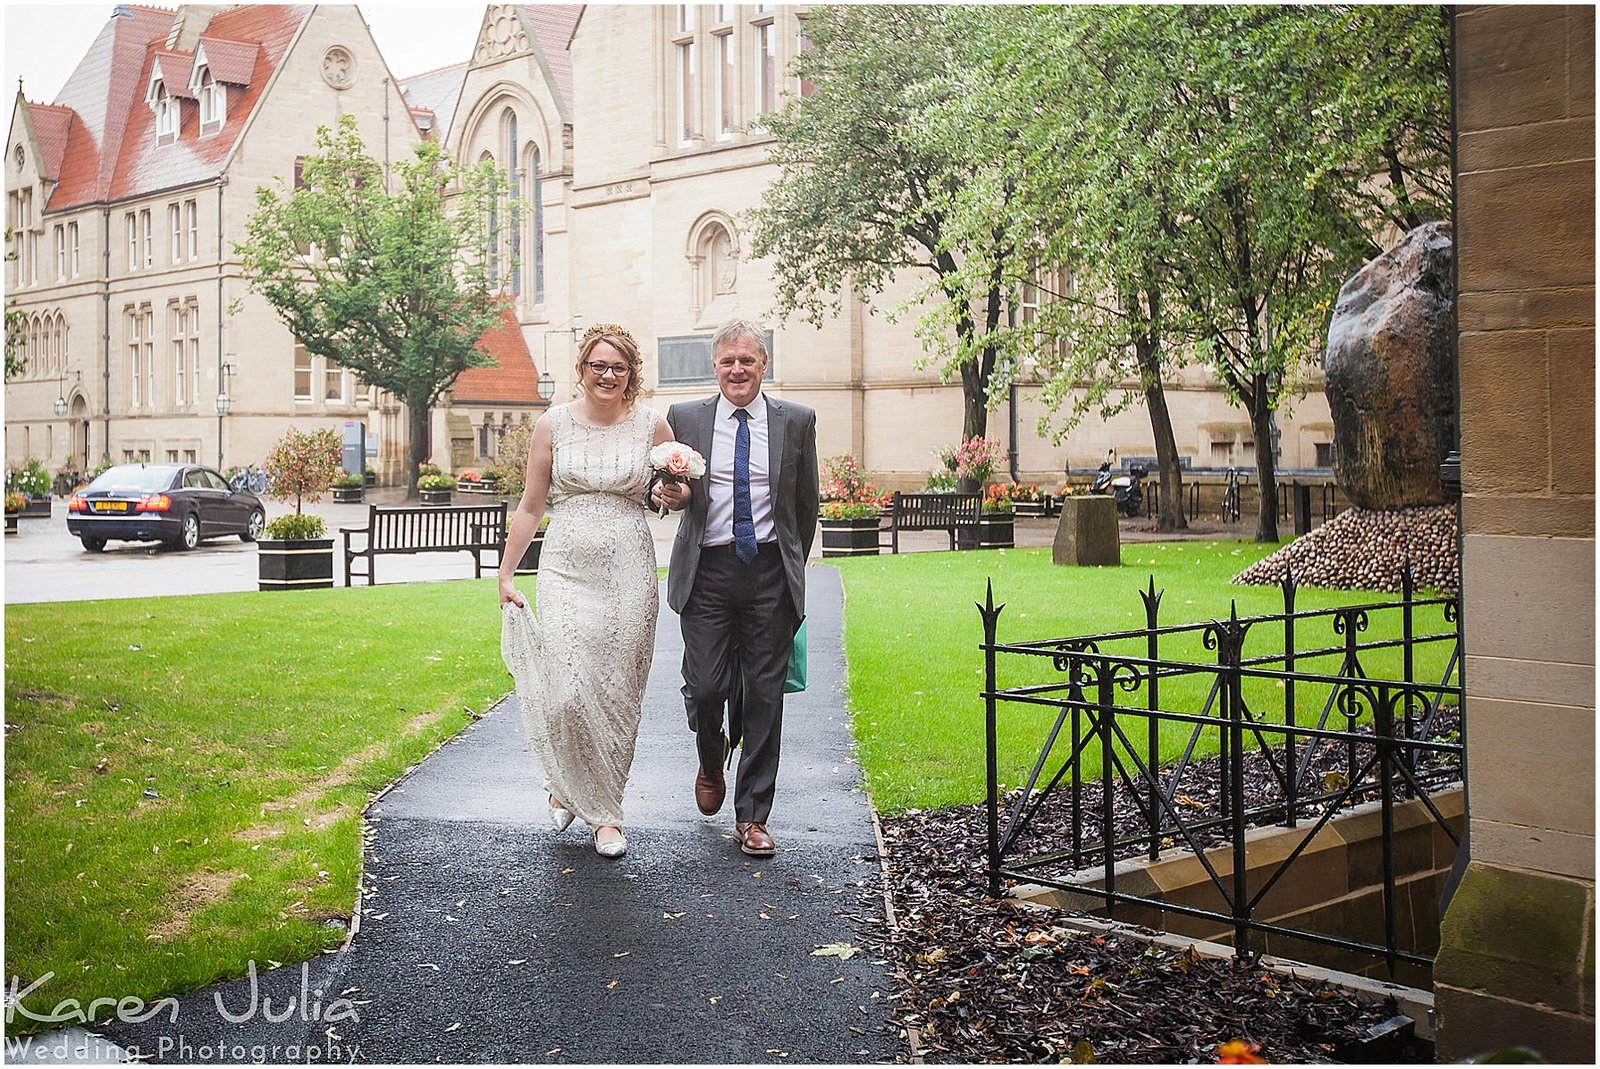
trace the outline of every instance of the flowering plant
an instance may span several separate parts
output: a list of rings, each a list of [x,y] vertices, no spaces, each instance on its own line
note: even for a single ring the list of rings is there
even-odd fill
[[[14,514],[22,512],[27,507],[27,499],[24,495],[14,492],[7,492],[5,495],[5,512],[8,514]]]
[[[878,490],[865,480],[858,460],[851,454],[842,454],[825,460],[826,478],[821,487],[822,504],[819,511],[823,518],[833,520],[854,520],[875,518],[880,512],[880,495]]]
[[[663,481],[684,484],[690,479],[704,476],[706,469],[705,459],[695,450],[677,441],[670,441],[654,446],[647,457],[650,465],[660,476]]]
[[[364,486],[364,478],[361,474],[351,473],[341,473],[333,479],[332,484],[335,488],[344,489],[353,489]]]
[[[1003,483],[995,483],[983,492],[983,512],[1011,512],[1011,488]]]
[[[998,439],[972,438],[964,440],[955,452],[955,471],[958,479],[969,479],[981,485],[988,481],[996,465],[1004,455],[1004,447]]]
[[[458,474],[458,480],[462,482],[475,484],[482,482],[482,475],[478,471],[470,469],[465,469]]]
[[[456,480],[450,476],[438,473],[420,475],[417,485],[419,490],[450,490],[456,486]]]
[[[1041,500],[1041,492],[1037,484],[1032,483],[1024,484],[1019,483],[1010,489],[1013,502],[1035,502]]]
[[[1267,1059],[1260,1056],[1260,1048],[1255,1044],[1241,1040],[1232,1040],[1217,1046],[1217,1064],[1267,1064]]]
[[[1064,497],[1073,495],[1074,489],[1070,482],[1064,482],[1057,492],[1057,496]]]

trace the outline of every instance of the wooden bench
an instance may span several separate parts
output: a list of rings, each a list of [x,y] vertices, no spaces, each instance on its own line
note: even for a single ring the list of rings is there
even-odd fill
[[[951,551],[957,547],[957,531],[963,528],[976,528],[981,510],[981,498],[979,494],[913,493],[894,492],[887,525],[880,530],[880,543],[889,545],[893,553],[898,553],[898,535],[902,531],[944,530],[949,534]],[[881,541],[884,534],[888,536],[887,544]]]
[[[345,587],[351,586],[353,576],[366,577],[369,586],[374,584],[375,559],[378,555],[432,552],[470,552],[474,558],[475,577],[482,577],[484,551],[493,550],[497,553],[494,568],[499,566],[498,554],[503,550],[506,527],[507,502],[499,501],[493,504],[429,506],[413,505],[396,506],[370,505],[367,526],[340,528],[344,541]],[[364,557],[367,562],[365,573],[352,573],[352,561]],[[352,539],[365,535],[365,546],[353,548]]]

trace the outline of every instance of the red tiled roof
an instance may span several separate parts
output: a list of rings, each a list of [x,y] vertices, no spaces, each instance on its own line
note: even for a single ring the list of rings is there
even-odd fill
[[[101,32],[59,94],[55,107],[70,109],[80,121],[67,124],[64,148],[60,151],[58,183],[45,210],[58,211],[99,200],[114,200],[215,178],[263,94],[267,82],[312,8],[307,6],[247,5],[214,14],[201,37],[215,78],[227,86],[227,120],[219,133],[199,139],[194,108],[184,107],[177,143],[154,144],[154,115],[143,98],[158,57],[169,93],[182,99],[194,99],[187,87],[193,55],[168,49],[165,43],[176,14],[172,10],[124,4]],[[29,104],[36,131],[42,124],[58,141],[62,125],[45,105]]]
[[[45,210],[53,210],[100,198],[112,175],[128,115],[130,98],[142,100],[145,86],[139,80],[149,44],[156,41],[163,42],[174,18],[173,10],[123,4],[118,10],[127,14],[111,17],[56,98],[55,104],[72,109],[81,122],[74,125],[62,163],[60,181]]]
[[[62,162],[67,147],[74,114],[69,108],[51,105],[30,104],[29,109],[39,156],[38,163],[40,172],[46,179],[55,180],[59,178]]]
[[[564,118],[571,122],[573,107],[573,77],[571,57],[568,44],[584,5],[527,5],[520,8],[525,23],[533,32],[538,49],[544,58],[565,113]]]
[[[115,200],[161,189],[215,179],[264,92],[270,77],[311,8],[279,5],[258,5],[232,9],[213,16],[205,32],[210,38],[257,43],[255,66],[247,86],[227,85],[226,119],[219,133],[198,137],[197,112],[185,111],[177,142],[154,143],[154,114],[141,97],[129,102],[119,158],[106,196]],[[152,48],[141,72],[140,85],[146,84],[154,52]]]
[[[208,34],[200,36],[199,45],[203,50],[213,77],[220,82],[242,86],[250,84],[260,47],[253,43],[221,39]]]
[[[468,369],[459,375],[452,389],[454,403],[487,404],[533,404],[539,401],[537,389],[539,373],[534,364],[521,329],[511,308],[507,306],[502,312],[500,324],[485,332],[477,346],[497,361],[496,365]]]
[[[159,63],[165,88],[171,96],[191,100],[197,99],[189,87],[193,56],[189,53],[181,53],[162,50],[156,53],[155,62]]]

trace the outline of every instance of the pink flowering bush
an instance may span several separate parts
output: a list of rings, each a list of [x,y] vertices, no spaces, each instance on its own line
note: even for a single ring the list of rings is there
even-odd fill
[[[981,486],[989,480],[996,466],[1005,455],[1004,447],[998,439],[972,438],[963,441],[955,453],[955,471],[958,479],[969,479]]]
[[[825,475],[820,489],[823,502],[819,510],[824,519],[867,519],[878,515],[880,494],[877,489],[865,480],[858,460],[851,454],[842,454],[823,461]]]

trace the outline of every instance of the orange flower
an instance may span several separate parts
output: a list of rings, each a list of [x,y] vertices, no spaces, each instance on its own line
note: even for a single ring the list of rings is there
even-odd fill
[[[1220,1045],[1217,1050],[1217,1064],[1267,1064],[1267,1060],[1259,1056],[1259,1047],[1246,1041],[1232,1040]]]

